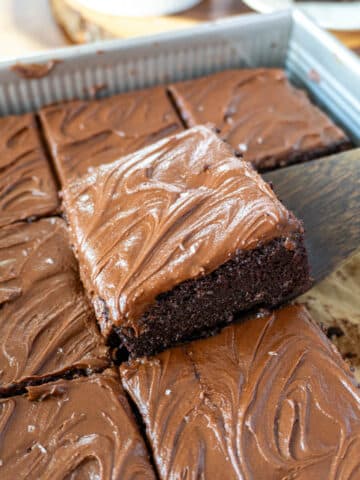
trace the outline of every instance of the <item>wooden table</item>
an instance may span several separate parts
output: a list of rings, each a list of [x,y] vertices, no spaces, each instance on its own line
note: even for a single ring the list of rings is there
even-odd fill
[[[64,46],[70,43],[62,31],[57,25],[50,11],[49,2],[58,2],[70,5],[77,0],[33,0],[24,4],[24,0],[0,0],[0,59],[15,56],[22,56],[28,53]],[[238,14],[252,12],[241,0],[205,0],[196,7],[182,14],[156,19],[125,19],[117,29],[117,36],[130,36],[143,34],[153,30],[162,29],[181,28],[201,22]],[[350,48],[358,48],[360,54],[360,31],[353,32],[335,33]],[[97,20],[104,25],[110,20],[97,15]],[[79,23],[86,23],[86,19],[78,18]],[[82,38],[83,42],[87,38]]]
[[[125,18],[113,17],[96,13],[79,5],[76,0],[50,0],[59,23],[72,41],[80,43],[90,40],[98,40],[106,38],[111,38],[137,36],[146,33],[153,33],[190,26],[200,22],[236,15],[253,12],[245,3],[239,0],[204,0],[197,6],[185,12],[175,15],[153,18]],[[360,48],[360,31],[354,32],[332,32],[351,48]]]
[[[332,33],[341,41],[351,49],[355,50],[360,56],[360,31],[355,31],[339,32],[333,31]]]

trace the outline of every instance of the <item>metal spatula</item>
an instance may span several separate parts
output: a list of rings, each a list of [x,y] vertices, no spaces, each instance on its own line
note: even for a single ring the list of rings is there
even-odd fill
[[[309,254],[312,278],[317,282],[333,271],[343,260],[360,247],[360,148],[351,151],[293,166],[264,174],[264,178],[273,184],[275,191],[282,202],[304,222],[306,242]]]

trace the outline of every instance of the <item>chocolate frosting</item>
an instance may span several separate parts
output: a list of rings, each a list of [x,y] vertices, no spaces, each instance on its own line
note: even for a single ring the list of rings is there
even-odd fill
[[[60,60],[54,59],[44,63],[17,63],[11,67],[11,70],[21,77],[29,80],[42,78],[48,76],[54,69],[58,64],[63,62]]]
[[[94,300],[95,308],[103,310],[104,301],[108,312],[108,320],[101,314],[97,314],[101,328],[107,336],[112,326],[131,326],[137,335],[142,332],[137,321],[159,294],[169,291],[179,283],[210,273],[233,256],[238,250],[255,248],[260,244],[300,229],[299,223],[277,199],[272,190],[248,164],[233,156],[229,148],[210,130],[204,127],[197,127],[161,141],[109,165],[104,165],[71,184],[64,192],[64,206],[70,225],[71,236],[78,256],[83,283]]]
[[[0,118],[0,226],[31,217],[54,213],[58,205],[58,199],[56,187],[41,144],[34,116],[30,113],[22,116],[12,116]]]
[[[76,101],[50,106],[41,110],[40,115],[62,184],[66,184],[68,180],[86,173],[89,168],[112,162],[120,157],[143,147],[171,134],[182,130],[182,126],[168,98],[164,86],[150,89],[127,93],[103,99],[90,101]]]
[[[34,387],[27,387],[28,395],[0,400],[0,476],[2,480],[11,480],[23,478],[31,480],[99,479],[106,480],[141,480],[156,479],[147,458],[147,454],[116,372],[109,370],[102,374],[70,381],[63,380]]]
[[[273,69],[240,69],[221,72],[209,76],[172,85],[170,90],[187,125],[192,126],[199,124],[212,123],[220,130],[220,136],[229,142],[235,150],[242,154],[244,159],[251,162],[260,170],[289,163],[297,156],[311,154],[322,151],[327,147],[348,142],[345,133],[335,126],[332,121],[310,102],[305,92],[291,86],[283,70]]]
[[[97,369],[105,367],[108,363],[107,350],[98,331],[93,313],[84,295],[77,271],[77,265],[69,244],[65,222],[57,218],[50,218],[31,223],[18,223],[0,228],[0,396],[15,382],[20,383],[39,380],[39,377],[58,374],[66,370],[82,368]]]
[[[122,381],[141,413],[161,479],[174,478],[223,480],[242,479],[355,480],[359,478],[360,466],[360,397],[347,368],[337,352],[322,333],[312,322],[305,309],[299,306],[289,306],[277,312],[228,327],[216,336],[167,351],[149,360],[143,359],[121,367]]]

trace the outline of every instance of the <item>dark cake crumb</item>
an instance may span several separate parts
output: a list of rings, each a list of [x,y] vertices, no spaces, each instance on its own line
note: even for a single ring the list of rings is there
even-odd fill
[[[343,336],[344,334],[343,330],[340,327],[336,326],[332,326],[327,329],[327,334],[328,338],[336,337],[339,338]]]

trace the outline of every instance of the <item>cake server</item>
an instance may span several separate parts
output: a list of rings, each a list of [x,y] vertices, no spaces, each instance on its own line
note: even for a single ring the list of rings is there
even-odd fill
[[[315,283],[319,281],[334,270],[340,263],[360,247],[360,148],[316,160],[292,166],[264,174],[264,178],[272,184],[276,193],[284,204],[303,220],[305,229],[305,239],[308,250],[312,277]]]

